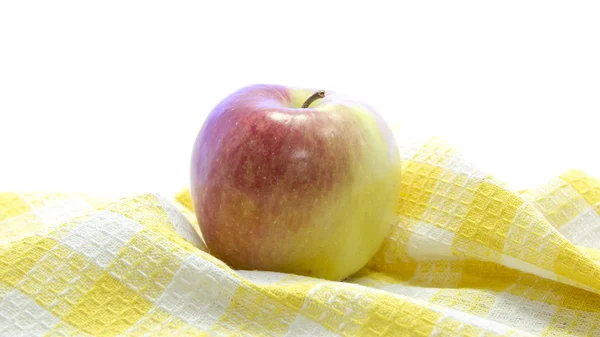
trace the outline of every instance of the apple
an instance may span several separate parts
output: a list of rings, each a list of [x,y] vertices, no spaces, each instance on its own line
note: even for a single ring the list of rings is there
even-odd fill
[[[400,158],[393,133],[383,119],[368,105],[349,99],[338,93],[263,84],[256,84],[239,89],[225,98],[210,112],[197,137],[192,151],[190,188],[196,217],[209,252],[235,269],[276,271],[334,280],[344,279],[359,270],[376,253],[396,216],[397,203],[400,195]]]

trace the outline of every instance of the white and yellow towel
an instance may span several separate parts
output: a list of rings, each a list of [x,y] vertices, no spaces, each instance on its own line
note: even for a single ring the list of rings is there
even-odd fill
[[[258,271],[235,271],[205,252],[191,209],[187,190],[171,201],[153,194],[109,201],[82,194],[0,194],[0,336],[49,336],[62,335],[107,336],[206,335],[265,336],[600,336],[600,182],[582,172],[570,171],[543,186],[518,193],[464,160],[458,152],[441,140],[433,139],[416,147],[406,146],[400,150],[405,158],[401,198],[397,222],[378,253],[364,269],[342,283],[298,276]]]

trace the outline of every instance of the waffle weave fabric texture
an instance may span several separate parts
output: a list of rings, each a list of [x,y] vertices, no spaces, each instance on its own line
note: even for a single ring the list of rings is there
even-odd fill
[[[359,272],[341,283],[272,272],[234,270],[207,253],[198,232],[187,189],[172,199],[150,194],[108,201],[85,194],[0,193],[0,336],[50,336],[59,335],[104,336],[222,336],[600,336],[600,182],[580,171],[569,171],[544,185],[524,191],[514,190],[467,162],[456,149],[436,137],[424,143],[400,147],[404,158],[402,188],[397,220],[376,256]]]

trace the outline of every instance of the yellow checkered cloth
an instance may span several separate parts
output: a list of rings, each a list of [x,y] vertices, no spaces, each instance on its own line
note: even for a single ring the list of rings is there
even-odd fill
[[[46,194],[0,193],[0,336],[51,336],[58,335],[109,336],[202,335],[271,336],[600,336],[600,182],[582,172],[570,171],[544,185],[530,190],[517,192],[470,164],[453,147],[436,138],[417,145],[401,139],[404,166],[401,197],[397,221],[378,253],[365,268],[342,283],[271,272],[233,270],[205,252],[190,206],[190,196],[186,190],[171,200],[152,194],[109,201],[83,194]]]

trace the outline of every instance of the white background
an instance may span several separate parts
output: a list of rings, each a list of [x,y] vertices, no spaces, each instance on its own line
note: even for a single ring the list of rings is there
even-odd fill
[[[420,136],[444,136],[461,148],[475,162],[517,188],[531,187],[576,166],[600,177],[600,161],[596,158],[600,84],[600,8],[592,2],[471,1],[410,2],[248,1],[71,1],[4,1],[0,3],[0,190],[66,190],[116,194],[154,191],[169,193],[187,184],[190,149],[206,115],[217,102],[232,91],[251,83],[269,83],[330,89],[356,96],[378,109],[390,123],[401,123],[406,130]]]

